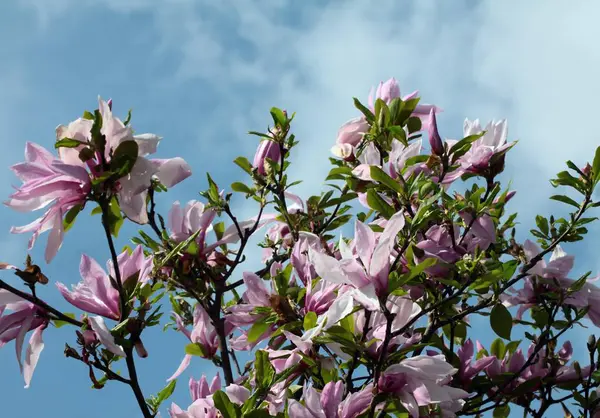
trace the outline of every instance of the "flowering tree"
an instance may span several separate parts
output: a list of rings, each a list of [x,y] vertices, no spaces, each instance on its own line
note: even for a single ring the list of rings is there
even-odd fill
[[[354,98],[360,116],[342,125],[332,152],[329,190],[304,200],[292,193],[295,182],[286,175],[296,140],[292,132],[292,116],[276,108],[271,109],[273,124],[266,133],[250,132],[261,139],[252,163],[243,156],[235,160],[249,180],[232,184],[230,189],[257,203],[256,217],[238,220],[230,205],[232,193],[220,189],[210,176],[201,201],[175,202],[166,220],[154,209],[157,194],[187,178],[192,171],[182,158],[151,159],[161,138],[151,134],[135,135],[129,123],[113,115],[111,101],[99,100],[98,109],[56,130],[56,155],[36,144],[26,143],[25,161],[11,167],[22,182],[5,205],[24,212],[47,208],[40,218],[11,232],[31,234],[30,250],[40,233],[49,232],[45,254],[48,264],[60,249],[64,236],[87,205],[100,216],[110,256],[105,268],[84,253],[79,264],[82,281],[70,289],[59,281],[55,284],[66,302],[81,310],[79,317],[66,314],[36,296],[36,288],[50,281],[29,257],[24,268],[2,262],[0,268],[16,275],[0,280],[0,347],[13,340],[27,388],[44,347],[43,334],[60,325],[73,326],[74,337],[65,350],[66,357],[84,363],[95,389],[111,383],[129,385],[144,418],[157,416],[172,393],[179,375],[200,357],[223,369],[213,379],[190,380],[191,406],[170,405],[171,418],[223,417],[228,418],[279,416],[292,418],[421,417],[480,416],[492,410],[494,417],[507,417],[513,404],[532,417],[544,417],[553,405],[567,416],[599,416],[599,344],[592,334],[587,343],[589,364],[572,363],[573,346],[561,338],[586,318],[600,326],[600,291],[588,276],[569,277],[575,257],[566,254],[560,245],[584,239],[590,210],[600,205],[592,196],[600,177],[600,147],[591,163],[581,168],[570,162],[551,184],[568,192],[550,197],[574,208],[567,218],[536,216],[535,242],[515,240],[516,214],[506,216],[505,207],[515,192],[503,188],[497,180],[513,142],[508,143],[506,121],[481,126],[478,121],[465,120],[462,140],[443,140],[438,131],[435,106],[420,104],[417,92],[402,97],[395,79],[380,84],[365,105]],[[161,324],[164,300],[170,300],[170,327],[188,337],[181,364],[158,395],[145,395],[136,372],[136,358],[149,356],[143,342],[144,330]],[[261,242],[263,268],[257,271],[242,270],[248,243],[262,229],[267,231]],[[125,220],[149,226],[119,253],[113,240]],[[469,337],[472,319],[488,321],[498,337],[488,348]],[[242,367],[236,355],[247,350],[253,360]],[[422,153],[422,132],[426,132],[430,152]]]

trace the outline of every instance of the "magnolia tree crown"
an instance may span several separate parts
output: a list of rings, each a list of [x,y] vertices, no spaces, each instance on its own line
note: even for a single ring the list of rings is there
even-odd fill
[[[517,406],[528,416],[600,416],[599,344],[592,333],[580,358],[585,364],[572,361],[573,349],[565,335],[586,320],[600,326],[600,290],[589,275],[572,277],[574,259],[560,245],[584,239],[587,225],[597,219],[587,214],[600,204],[592,198],[600,177],[600,148],[591,163],[581,168],[570,161],[551,183],[565,192],[551,197],[572,210],[565,218],[537,216],[532,241],[515,241],[516,214],[506,215],[506,205],[516,192],[503,188],[498,179],[514,142],[507,142],[506,120],[485,125],[465,119],[463,139],[442,139],[436,122],[437,106],[421,104],[417,91],[402,97],[396,79],[379,84],[365,105],[354,99],[359,116],[341,126],[333,148],[326,191],[303,200],[292,192],[299,179],[288,178],[291,153],[297,142],[292,132],[293,114],[271,108],[273,124],[266,133],[250,132],[261,139],[252,162],[241,156],[234,161],[247,174],[247,181],[232,183],[230,190],[256,202],[256,217],[240,220],[230,205],[232,193],[219,188],[210,175],[201,201],[174,202],[166,219],[155,210],[156,197],[192,174],[182,158],[151,159],[161,138],[152,134],[135,135],[130,123],[131,112],[123,122],[112,113],[112,102],[99,99],[98,109],[56,130],[55,154],[32,142],[25,145],[25,161],[11,167],[22,183],[4,204],[20,212],[44,211],[39,218],[10,232],[30,234],[29,250],[41,234],[47,232],[45,259],[49,264],[87,205],[103,226],[109,255],[105,266],[83,253],[80,262],[81,281],[72,287],[56,281],[57,291],[81,313],[72,316],[43,301],[35,290],[51,281],[28,256],[24,267],[1,262],[5,277],[0,282],[0,347],[14,340],[18,362],[27,388],[44,347],[43,335],[64,324],[73,327],[74,337],[65,348],[66,357],[83,363],[95,389],[110,384],[128,384],[144,418],[167,412],[173,418],[223,417],[230,418],[278,416],[283,418],[432,417],[481,416],[507,417]],[[144,331],[165,323],[163,313],[171,314],[164,328],[185,335],[189,342],[181,347],[182,362],[156,395],[145,394],[136,372],[137,363],[152,362],[152,348],[144,346]],[[201,358],[222,369],[217,375],[189,381],[190,406],[165,405],[187,367],[201,367]],[[113,242],[125,220],[147,226],[119,253]],[[255,272],[243,268],[249,240],[261,236],[262,268]],[[487,321],[498,338],[486,347],[472,335],[474,321]],[[240,365],[244,350],[251,361]]]

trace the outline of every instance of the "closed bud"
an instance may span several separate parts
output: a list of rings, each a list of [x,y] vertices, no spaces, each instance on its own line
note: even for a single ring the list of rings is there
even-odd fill
[[[434,109],[431,109],[429,117],[430,118],[429,122],[428,131],[429,141],[432,154],[439,156],[443,155],[444,151],[444,147],[443,142],[440,136],[438,131],[436,118]]]
[[[588,338],[587,347],[590,352],[595,351],[596,347],[596,339],[595,335],[591,334]]]
[[[257,170],[259,174],[264,176],[267,172],[270,165],[267,160],[268,159],[278,163],[280,162],[281,156],[280,145],[273,141],[265,139],[260,143],[254,156],[253,165]]]
[[[138,340],[134,345],[136,352],[140,358],[146,358],[148,355],[148,353],[144,345],[141,340]]]

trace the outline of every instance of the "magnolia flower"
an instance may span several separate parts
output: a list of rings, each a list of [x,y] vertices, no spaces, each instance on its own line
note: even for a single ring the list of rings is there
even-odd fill
[[[311,249],[310,254],[311,260],[316,271],[323,280],[342,285],[349,285],[353,287],[352,295],[357,301],[370,310],[378,310],[379,306],[377,298],[387,295],[391,253],[395,244],[396,237],[405,224],[403,214],[399,211],[389,219],[383,232],[378,235],[370,228],[359,221],[356,222],[354,244],[358,258],[347,258],[340,260],[315,251]]]
[[[369,129],[369,125],[364,117],[355,118],[348,121],[339,129],[336,140],[336,144],[330,151],[335,155],[342,158],[349,158],[354,152],[354,148],[358,146]]]
[[[360,391],[349,395],[342,401],[344,393],[344,384],[339,380],[338,382],[330,382],[326,384],[320,394],[312,387],[305,387],[303,393],[304,405],[294,399],[290,399],[288,403],[288,415],[292,418],[355,418],[367,410],[373,398],[372,389],[372,385],[369,385]]]
[[[130,172],[118,180],[116,192],[121,208],[127,217],[137,223],[143,224],[148,222],[146,207],[146,197],[153,176],[157,177],[160,182],[167,187],[171,187],[180,182],[191,175],[191,170],[188,164],[181,158],[166,159],[146,159],[147,156],[156,152],[158,144],[162,138],[152,134],[134,135],[131,126],[125,124],[112,114],[112,106],[99,97],[99,112],[102,118],[101,134],[105,136],[106,142],[104,155],[97,153],[84,163],[78,157],[83,145],[76,148],[60,148],[61,157],[76,165],[89,167],[92,176],[102,176],[104,163],[110,163],[118,148],[129,141],[135,142],[137,151],[137,157]],[[67,126],[60,125],[56,130],[57,140],[67,137],[77,139],[81,141],[88,141],[92,139],[91,129],[93,124],[82,119],[78,119]]]
[[[209,359],[213,358],[219,347],[219,336],[208,314],[200,304],[196,304],[194,311],[193,324],[193,328],[191,332],[184,327],[183,320],[175,313],[173,313],[177,326],[178,330],[182,332],[192,343],[198,344],[201,348],[201,357]],[[193,355],[186,354],[179,367],[175,373],[167,381],[175,380],[189,365]],[[229,333],[226,329],[227,335]]]
[[[316,235],[305,232],[300,232],[299,237],[294,246],[290,257],[290,261],[300,281],[308,288],[307,283],[318,276],[308,257],[309,248],[313,248],[314,250],[321,251],[322,249],[320,238]]]
[[[407,297],[391,296],[386,300],[386,306],[389,312],[395,315],[390,328],[391,333],[395,333],[405,327],[407,323],[417,316],[421,311],[420,306]],[[379,354],[385,338],[387,327],[387,320],[383,312],[379,311],[371,312],[368,330],[366,341],[376,340],[367,348],[368,352],[376,358]],[[388,343],[388,349],[391,350],[395,347],[400,346],[407,347],[419,341],[422,336],[417,333],[408,338],[403,335],[398,335],[390,339]],[[365,322],[366,318],[364,310],[355,313],[355,332],[362,332],[365,328]]]
[[[9,342],[15,340],[17,360],[25,382],[25,388],[29,387],[35,369],[44,346],[42,335],[43,331],[49,325],[49,320],[44,311],[35,305],[3,289],[0,289],[0,349]],[[24,362],[22,356],[24,340],[27,333],[33,329],[26,351]],[[3,313],[7,309],[13,312],[9,314]]]
[[[206,418],[211,417],[215,418],[219,416],[212,397],[215,392],[221,390],[221,382],[218,372],[209,386],[208,382],[204,374],[200,380],[196,381],[191,377],[189,383],[190,394],[193,402],[187,410],[183,411],[179,406],[174,403],[170,406],[169,413],[171,418]],[[231,402],[238,405],[243,404],[250,396],[250,392],[242,386],[231,384],[224,389]]]
[[[168,216],[168,226],[171,232],[170,236],[174,241],[179,242],[184,241],[194,234],[199,231],[196,241],[199,246],[199,254],[204,252],[206,233],[212,230],[212,222],[216,215],[215,211],[211,209],[206,209],[203,203],[195,200],[191,200],[182,209],[179,201],[174,202]]]
[[[443,355],[428,356],[423,354],[402,361],[387,368],[380,378],[378,387],[381,391],[395,394],[399,397],[402,404],[413,418],[419,418],[419,407],[446,402],[451,402],[458,399],[466,398],[469,394],[461,389],[456,388],[446,385],[449,378],[458,371],[446,362]]]
[[[82,167],[65,163],[40,146],[29,142],[25,146],[25,162],[17,164],[11,167],[14,173],[23,181],[23,185],[10,195],[10,200],[4,204],[18,211],[33,211],[50,206],[43,216],[24,226],[11,228],[11,233],[21,233],[32,232],[33,234],[29,242],[29,247],[31,251],[39,234],[50,230],[45,253],[45,258],[48,263],[54,258],[62,244],[64,231],[63,226],[63,217],[67,211],[76,206],[84,204],[91,187],[90,179],[86,170]]]
[[[369,95],[368,104],[371,111],[374,112],[374,104],[377,99],[382,99],[385,103],[389,105],[393,99],[402,97],[401,96],[400,88],[396,79],[392,78],[384,82],[380,82],[374,94],[372,88]],[[427,129],[429,122],[430,112],[440,113],[443,110],[437,107],[437,106],[418,103],[411,115],[421,118],[422,129]],[[401,98],[404,102],[418,97],[418,90],[411,93]]]
[[[507,307],[520,305],[516,316],[519,320],[525,311],[537,304],[541,292],[548,291],[566,292],[576,281],[567,277],[574,264],[574,256],[567,255],[559,245],[555,247],[548,262],[542,259],[537,262],[528,272],[530,275],[538,277],[537,286],[534,286],[534,282],[531,276],[527,277],[524,281],[523,287],[517,290],[513,288],[509,289],[506,294],[501,296],[502,303]],[[600,326],[600,288],[591,283],[596,279],[588,279],[578,291],[572,293],[564,299],[564,304],[579,308],[590,307],[586,315],[595,325]],[[542,250],[534,243],[528,240],[522,245],[528,262],[538,255]]]
[[[429,228],[425,234],[425,239],[417,243],[416,247],[424,251],[424,256],[416,258],[421,262],[428,258],[432,258],[436,259],[436,264],[426,269],[427,273],[435,277],[444,277],[447,273],[451,265],[460,259],[465,250],[460,246],[454,246],[451,235],[446,227],[439,225],[434,225]],[[454,225],[454,237],[460,237],[458,225]]]
[[[471,339],[467,339],[462,346],[458,349],[457,354],[460,361],[459,377],[463,383],[469,383],[477,374],[486,368],[495,360],[495,356],[486,356],[476,360],[474,364],[471,363],[474,355],[474,345]]]
[[[516,142],[507,143],[507,123],[505,119],[498,122],[491,121],[482,130],[479,120],[471,121],[465,118],[464,127],[464,137],[480,134],[481,132],[485,131],[482,137],[474,141],[468,151],[458,159],[461,167],[449,175],[445,180],[450,182],[464,173],[482,174],[484,170],[489,168],[492,157],[497,156],[501,156],[514,146]]]
[[[279,295],[273,289],[269,290],[265,285],[263,280],[255,274],[250,272],[243,272],[243,280],[246,290],[242,296],[243,304],[239,304],[229,307],[227,316],[226,317],[228,322],[235,326],[250,325],[264,318],[266,314],[257,312],[256,308],[266,307],[270,308]]]
[[[471,253],[475,252],[475,248],[479,248],[481,251],[485,251],[490,245],[496,242],[496,230],[495,225],[491,217],[487,214],[479,215],[473,222],[473,216],[467,212],[461,212],[460,215],[468,228],[470,224],[470,228],[465,237],[464,243],[467,251]]]
[[[191,404],[185,412],[179,406],[174,403],[170,406],[169,413],[171,418],[218,418],[218,412],[214,405],[214,403],[205,399],[198,399]]]
[[[94,259],[84,254],[81,258],[79,271],[83,281],[74,286],[70,292],[64,284],[59,282],[55,283],[59,291],[67,301],[81,310],[115,320],[119,320],[121,315],[120,309],[119,292],[113,287],[110,277],[115,277],[112,259],[107,262],[108,275]],[[132,280],[147,283],[152,267],[152,257],[145,257],[142,246],[137,246],[130,255],[126,250],[117,257],[120,272],[123,283]]]
[[[204,399],[215,393],[217,391],[221,389],[221,382],[219,373],[217,373],[211,382],[210,387],[205,375],[202,375],[201,380],[195,380],[192,378],[190,378],[189,385],[190,395],[193,402],[199,399]]]

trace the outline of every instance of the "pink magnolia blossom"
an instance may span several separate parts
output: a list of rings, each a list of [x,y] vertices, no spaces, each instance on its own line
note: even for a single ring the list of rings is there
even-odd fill
[[[354,154],[354,149],[358,146],[369,129],[369,125],[363,116],[361,117],[355,118],[348,121],[343,125],[339,129],[336,140],[336,144],[332,147],[331,152],[335,155],[341,158],[348,158]]]
[[[417,257],[420,262],[431,257],[436,260],[436,264],[426,269],[427,273],[435,277],[443,277],[448,273],[450,266],[461,258],[465,251],[461,246],[454,246],[451,235],[447,227],[439,225],[434,225],[429,228],[425,234],[425,239],[417,243],[416,247],[425,252],[424,257]],[[456,224],[453,230],[455,238],[460,236],[460,230]]]
[[[219,373],[217,373],[211,382],[210,387],[205,375],[202,375],[201,379],[197,380],[190,378],[189,385],[190,395],[193,402],[199,399],[204,399],[215,393],[216,391],[221,390],[221,381]]]
[[[479,216],[473,221],[473,216],[467,212],[461,212],[460,215],[468,228],[470,224],[470,228],[465,237],[464,244],[468,252],[473,253],[476,247],[483,251],[485,251],[490,245],[496,242],[496,230],[495,225],[491,217],[487,214],[483,214]]]
[[[469,339],[467,339],[462,346],[458,349],[457,354],[460,361],[459,377],[463,383],[468,383],[478,374],[488,366],[495,360],[495,356],[486,356],[479,359],[472,363],[472,360],[474,356],[474,343]]]
[[[320,238],[316,235],[304,232],[301,232],[292,250],[290,261],[300,281],[306,286],[309,281],[317,277],[317,274],[310,262],[308,254],[309,252],[309,248],[313,248],[314,250],[321,251],[322,249]]]
[[[389,296],[386,302],[386,306],[390,313],[395,315],[391,325],[390,331],[393,333],[403,328],[410,321],[421,312],[420,306],[407,297],[393,296]],[[376,341],[368,346],[367,350],[375,359],[379,355],[386,335],[387,320],[383,312],[379,311],[371,312],[368,330],[366,341]],[[387,349],[392,350],[399,346],[407,347],[419,341],[422,336],[417,333],[408,338],[404,335],[398,335],[390,339]],[[365,328],[365,311],[360,311],[355,314],[355,332],[362,332]]]
[[[112,286],[110,277],[116,277],[111,259],[107,263],[108,275],[95,260],[84,254],[81,258],[79,271],[83,280],[76,285],[69,291],[64,284],[57,282],[56,286],[65,299],[70,303],[83,311],[103,316],[110,319],[119,320],[121,315],[118,290]],[[145,257],[142,246],[137,246],[131,255],[126,250],[117,257],[123,284],[129,280],[136,280],[142,283],[148,282],[152,267],[152,257]]]
[[[536,286],[531,276],[526,278],[523,283],[523,287],[517,290],[511,288],[500,298],[505,306],[520,306],[517,315],[518,320],[530,308],[536,305],[542,292],[548,291],[565,292],[576,281],[567,277],[574,264],[574,257],[565,253],[560,246],[556,246],[548,262],[543,259],[539,261],[527,272],[531,275],[539,277]],[[579,290],[568,295],[564,300],[564,304],[580,308],[590,306],[586,315],[595,325],[600,326],[600,288],[592,283],[598,278],[587,280]],[[534,243],[528,240],[523,245],[526,257],[528,261],[534,258],[542,250]]]
[[[42,309],[31,303],[3,289],[0,289],[0,349],[9,342],[15,340],[16,353],[19,366],[25,382],[25,388],[29,387],[35,369],[44,346],[42,335],[43,331],[49,325],[49,320],[46,314]],[[30,330],[33,330],[26,349],[24,362],[22,354],[25,336]],[[5,310],[13,311],[9,314],[5,314]]]
[[[379,304],[377,298],[387,295],[391,253],[395,244],[396,237],[405,224],[403,214],[399,212],[392,216],[381,234],[377,235],[371,228],[359,221],[356,222],[354,243],[356,250],[357,258],[347,258],[339,260],[325,254],[310,250],[310,256],[316,271],[323,280],[342,285],[349,285],[353,287],[352,296],[361,304],[371,310],[379,310]]]
[[[397,394],[402,404],[413,418],[419,418],[419,407],[446,402],[450,402],[468,397],[468,393],[463,390],[448,385],[449,378],[458,371],[446,362],[443,355],[428,356],[424,354],[403,360],[399,363],[389,366],[381,376],[378,385],[381,391]]]
[[[72,164],[89,167],[92,176],[99,176],[103,174],[103,162],[110,163],[113,154],[119,145],[127,141],[135,141],[138,147],[138,156],[130,173],[119,179],[116,191],[121,208],[127,217],[137,223],[143,224],[148,222],[146,207],[146,197],[153,175],[166,187],[171,187],[180,182],[191,175],[191,170],[188,164],[181,158],[166,159],[148,159],[147,156],[156,152],[158,144],[162,138],[153,134],[146,134],[134,135],[130,125],[126,125],[113,114],[111,105],[98,97],[99,111],[102,118],[101,134],[105,136],[106,142],[104,156],[98,153],[85,163],[78,159],[78,153],[83,146],[76,148],[60,149],[61,158],[67,160]],[[91,131],[92,123],[83,119],[79,119],[66,126],[60,125],[56,130],[57,140],[67,137],[77,139],[81,141],[89,141],[92,137]]]
[[[199,345],[202,349],[202,358],[212,359],[216,353],[219,347],[219,337],[217,331],[212,322],[208,314],[200,304],[196,304],[194,311],[193,328],[191,332],[184,326],[183,321],[176,313],[172,313],[176,321],[178,330],[182,332],[191,342]],[[173,375],[167,380],[170,381],[177,378],[189,365],[193,356],[186,353],[179,367]],[[225,333],[230,333],[227,329]]]
[[[327,383],[320,394],[312,387],[305,387],[303,394],[304,405],[294,399],[290,399],[288,403],[288,415],[292,418],[356,418],[368,409],[373,398],[372,385],[369,385],[360,391],[350,394],[344,400],[344,386],[342,381]]]
[[[25,162],[17,164],[11,167],[13,171],[24,183],[10,196],[10,200],[4,203],[9,207],[21,212],[33,211],[50,206],[43,216],[24,226],[11,228],[11,233],[23,233],[32,232],[33,234],[29,242],[29,249],[32,249],[39,234],[50,230],[45,253],[45,258],[48,263],[54,258],[62,244],[64,232],[63,227],[63,217],[67,211],[75,206],[84,204],[91,187],[90,179],[86,170],[82,167],[65,163],[40,146],[27,142],[25,150]]]
[[[212,228],[212,222],[216,215],[215,211],[211,209],[207,209],[201,201],[190,200],[183,209],[178,201],[174,202],[169,212],[168,221],[168,226],[170,230],[170,236],[174,241],[179,242],[184,241],[200,230],[196,240],[199,246],[199,252],[204,253],[206,235]]]
[[[500,156],[504,154],[515,145],[515,142],[507,143],[507,123],[505,119],[498,122],[491,121],[482,130],[479,120],[472,121],[465,119],[463,132],[465,137],[479,134],[485,131],[482,137],[476,140],[471,144],[471,148],[462,156],[458,160],[460,167],[445,178],[444,182],[451,182],[465,173],[480,174],[490,167],[490,162],[493,156]],[[447,141],[452,146],[454,142]]]
[[[374,112],[374,104],[377,99],[382,99],[385,103],[389,105],[393,99],[401,97],[400,88],[396,79],[395,78],[391,78],[384,82],[380,82],[373,96],[373,88],[369,95],[368,104],[371,111]],[[427,129],[428,127],[430,114],[433,110],[434,113],[439,113],[443,110],[434,105],[422,104],[417,104],[411,116],[420,117],[422,124],[422,129]],[[407,101],[418,97],[418,90],[402,97],[403,101]]]
[[[169,413],[171,418],[207,418],[209,417],[216,418],[220,416],[214,404],[212,397],[214,393],[221,389],[221,382],[218,372],[209,386],[207,379],[204,375],[197,381],[191,378],[189,384],[190,394],[193,402],[187,410],[183,411],[179,406],[174,403],[170,406]],[[244,387],[236,384],[231,384],[225,388],[226,394],[232,403],[240,405],[244,403],[250,396],[250,391]]]

